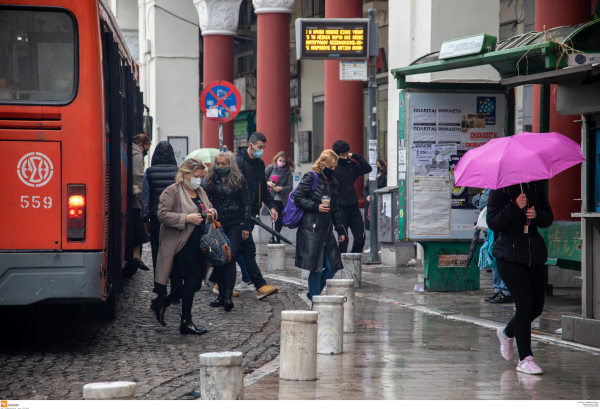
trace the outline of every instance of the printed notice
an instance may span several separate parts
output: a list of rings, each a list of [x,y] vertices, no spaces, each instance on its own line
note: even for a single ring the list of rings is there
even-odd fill
[[[392,205],[391,194],[383,194],[382,196],[381,194],[382,200],[382,214],[383,214],[387,217],[392,217],[392,211],[391,207]]]
[[[461,141],[461,135],[462,131],[461,124],[461,120],[462,114],[461,109],[455,108],[439,108],[437,118],[437,137],[438,142],[457,142]]]
[[[449,178],[431,177],[418,176],[413,178],[412,213],[411,228],[413,236],[450,236],[450,205],[451,183]]]
[[[431,165],[433,158],[433,147],[432,149],[433,144],[429,143],[415,143],[415,165]]]
[[[406,164],[406,149],[399,149],[398,152],[398,163],[401,164]]]
[[[437,134],[437,109],[433,108],[413,108],[412,113],[412,139],[416,142],[435,142]]]
[[[376,180],[377,178],[377,141],[375,140],[369,140],[369,164],[371,165],[372,169],[372,170],[369,174],[369,180]]]

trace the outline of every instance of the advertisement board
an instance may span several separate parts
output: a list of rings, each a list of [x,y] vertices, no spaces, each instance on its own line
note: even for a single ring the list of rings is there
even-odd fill
[[[331,59],[368,60],[368,35],[369,19],[325,19],[309,18],[307,19],[297,19],[295,24],[296,32],[296,45],[297,59]]]

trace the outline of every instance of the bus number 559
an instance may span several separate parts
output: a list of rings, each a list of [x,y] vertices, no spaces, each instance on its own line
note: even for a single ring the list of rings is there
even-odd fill
[[[41,207],[42,203],[40,202],[41,196],[31,196],[31,198],[28,196],[21,196],[21,208],[27,208],[31,207],[36,209]],[[43,208],[48,209],[52,207],[52,197],[43,197]],[[29,203],[31,199],[31,204]]]

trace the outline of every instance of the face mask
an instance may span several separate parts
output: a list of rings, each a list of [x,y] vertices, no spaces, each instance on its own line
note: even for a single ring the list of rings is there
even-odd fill
[[[143,155],[144,157],[148,155],[148,151],[144,149],[143,151]]]
[[[328,178],[332,177],[335,171],[327,167],[326,166],[323,170],[323,175]]]
[[[277,161],[277,166],[280,168],[284,167],[286,164],[286,162],[283,162]]]
[[[194,190],[198,189],[201,185],[201,178],[194,178],[192,177],[190,181],[190,182],[187,183],[188,187],[192,190]]]
[[[222,177],[229,175],[230,171],[230,167],[229,166],[227,167],[215,167],[215,171]]]
[[[341,158],[337,161],[343,164],[348,164],[352,161],[349,159],[341,159]]]
[[[256,158],[261,158],[263,156],[264,152],[264,150],[256,150],[253,146],[253,156]]]

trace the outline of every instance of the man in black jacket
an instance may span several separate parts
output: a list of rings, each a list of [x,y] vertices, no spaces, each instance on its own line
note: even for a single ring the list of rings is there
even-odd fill
[[[338,206],[341,212],[343,225],[346,230],[351,229],[353,236],[353,244],[351,253],[362,253],[365,242],[365,235],[363,218],[358,207],[358,198],[354,186],[355,181],[362,175],[370,173],[372,169],[371,165],[360,154],[354,153],[350,153],[350,147],[348,142],[342,140],[338,140],[333,144],[332,149],[339,157],[338,165],[335,171],[334,176],[339,183],[338,192]],[[339,246],[341,253],[346,253],[348,248],[349,239],[347,235],[345,239]]]
[[[261,133],[255,131],[249,138],[249,146],[238,148],[236,159],[238,166],[243,174],[248,187],[251,205],[251,216],[258,215],[262,202],[271,210],[272,217],[270,221],[276,221],[279,216],[276,210],[275,202],[266,185],[265,164],[261,158],[264,153],[267,141],[265,136]],[[277,293],[278,288],[267,285],[256,262],[256,248],[251,231],[249,237],[243,240],[240,250],[248,273],[257,291],[257,299],[261,299],[267,296]]]

